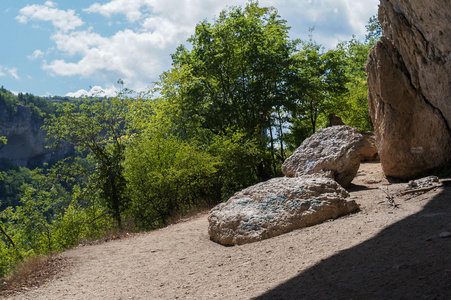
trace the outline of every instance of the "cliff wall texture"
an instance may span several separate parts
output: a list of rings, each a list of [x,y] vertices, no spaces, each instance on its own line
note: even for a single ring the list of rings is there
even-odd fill
[[[434,168],[444,166],[450,163],[451,153],[451,63],[450,55],[451,47],[451,1],[443,0],[380,0],[379,17],[383,30],[383,35],[372,50],[367,62],[369,92],[368,99],[370,114],[374,124],[378,150],[385,175],[406,179],[414,177],[420,173]]]
[[[48,162],[53,157],[52,149],[46,149],[46,132],[40,128],[44,123],[42,119],[33,117],[29,109],[21,105],[16,105],[16,112],[5,105],[0,105],[0,136],[5,136],[8,140],[6,145],[0,145],[0,159],[6,159],[21,166],[31,168],[41,166],[44,162]]]

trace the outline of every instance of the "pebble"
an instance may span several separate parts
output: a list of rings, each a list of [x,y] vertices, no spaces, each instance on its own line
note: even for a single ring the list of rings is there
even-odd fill
[[[447,238],[451,237],[451,232],[450,232],[444,231],[446,232],[442,232],[439,236],[441,238]]]

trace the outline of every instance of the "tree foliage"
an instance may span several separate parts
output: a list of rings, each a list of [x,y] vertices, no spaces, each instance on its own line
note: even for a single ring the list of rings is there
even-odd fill
[[[100,203],[87,202],[83,197],[81,190],[77,186],[69,190],[60,183],[55,181],[42,170],[38,169],[30,171],[31,181],[22,186],[21,199],[17,205],[0,210],[0,278],[9,273],[18,262],[33,256],[42,255],[64,250],[77,245],[82,241],[100,237],[111,228],[111,220]]]
[[[132,102],[127,98],[113,98],[108,100],[95,101],[86,99],[77,103],[64,103],[58,110],[58,115],[48,120],[45,128],[54,146],[67,142],[83,151],[89,151],[87,158],[92,164],[85,165],[77,164],[80,170],[80,175],[91,173],[89,177],[93,186],[97,188],[100,196],[104,201],[120,227],[122,227],[121,213],[126,209],[129,202],[126,192],[126,181],[123,174],[123,164],[126,140],[126,136],[131,133],[128,122],[128,115],[132,107]]]
[[[365,37],[365,43],[368,44],[373,44],[378,40],[379,40],[382,35],[383,32],[382,27],[379,21],[378,16],[374,15],[369,19],[369,20],[367,25],[365,27],[367,31],[367,33]]]
[[[250,139],[256,139],[263,154],[268,150],[267,131],[273,125],[271,116],[273,112],[283,106],[286,96],[286,74],[288,70],[290,54],[295,50],[295,43],[288,39],[289,27],[285,26],[286,21],[280,18],[275,9],[270,7],[259,7],[257,2],[249,2],[246,7],[232,7],[221,12],[213,24],[204,21],[196,26],[195,34],[188,40],[192,46],[191,51],[181,45],[173,56],[173,68],[161,77],[161,94],[167,99],[176,103],[180,122],[180,134],[196,134],[203,128],[215,135],[227,135],[231,130],[242,132]],[[261,179],[266,179],[273,175],[270,160],[268,164],[264,155],[260,161],[256,176]]]
[[[318,119],[321,114],[327,115],[338,110],[342,110],[344,105],[343,97],[348,91],[346,85],[349,79],[346,70],[346,66],[347,62],[344,58],[345,54],[341,49],[335,49],[324,51],[323,47],[315,42],[310,35],[310,40],[307,42],[303,42],[300,50],[292,56],[292,76],[290,81],[292,89],[290,95],[292,100],[290,108],[293,120],[293,127],[298,125],[295,120],[305,120],[309,122],[309,128],[312,134],[316,131],[318,124]]]
[[[346,109],[340,113],[346,124],[364,130],[372,130],[373,126],[368,111],[368,105],[367,96],[368,92],[367,77],[365,69],[366,62],[371,49],[380,37],[382,33],[382,29],[377,16],[372,16],[369,20],[367,27],[367,33],[365,41],[360,41],[354,37],[349,41],[341,43],[337,46],[344,52],[344,58],[347,63],[346,72],[350,79],[347,85],[348,93],[345,98],[347,104]]]

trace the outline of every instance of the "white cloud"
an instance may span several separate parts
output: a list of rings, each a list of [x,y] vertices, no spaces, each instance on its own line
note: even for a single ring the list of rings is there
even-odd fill
[[[155,1],[137,0],[114,0],[105,4],[95,3],[88,8],[83,11],[94,13],[99,13],[105,16],[110,17],[116,14],[125,14],[128,21],[133,22],[137,21],[141,18],[143,14],[141,10],[141,7],[146,5],[150,6]]]
[[[377,14],[377,7],[380,0],[315,0],[307,1],[285,0],[261,0],[259,4],[268,6],[272,5],[278,9],[279,15],[288,21],[287,25],[292,27],[291,32],[292,38],[299,37],[305,39],[307,36],[309,27],[316,27],[312,37],[327,48],[332,48],[340,41],[350,39],[353,34],[362,37],[365,33],[365,26],[371,16]]]
[[[20,79],[20,78],[17,73],[17,68],[13,67],[15,68],[6,68],[6,69],[10,75],[16,79],[16,80]]]
[[[97,31],[94,23],[92,28],[83,31],[79,28],[84,24],[81,18],[72,10],[58,10],[54,2],[48,1],[43,5],[29,5],[23,8],[17,18],[21,22],[25,23],[31,20],[42,20],[51,21],[57,29],[51,37],[56,46],[52,52],[59,54],[59,58],[53,58],[50,62],[44,61],[43,68],[55,76],[79,76],[96,80],[96,84],[112,86],[121,77],[129,89],[141,90],[156,81],[161,73],[169,68],[171,63],[170,54],[175,52],[177,46],[185,41],[194,31],[196,24],[205,19],[212,21],[219,15],[220,11],[228,6],[239,5],[245,6],[248,0],[174,0],[170,1],[156,0],[112,0],[101,4],[96,2],[82,11],[86,13],[100,14],[108,18],[123,17],[127,22],[110,19],[105,23],[122,28],[109,36]],[[379,0],[311,0],[307,1],[291,0],[260,0],[260,6],[273,6],[277,8],[280,16],[288,21],[287,25],[292,27],[290,32],[291,38],[307,38],[309,27],[315,26],[314,39],[328,48],[334,47],[338,41],[350,39],[352,34],[360,36],[365,33],[365,25],[371,15],[376,14]],[[89,91],[81,90],[71,94],[92,93],[93,89]],[[44,55],[36,50],[31,57],[40,57]]]
[[[91,87],[90,91],[87,91],[84,89],[79,90],[75,92],[68,93],[64,96],[70,97],[74,97],[77,98],[85,96],[92,96],[105,97],[103,96],[110,97],[118,96],[119,90],[115,87],[111,85],[106,88],[102,88],[101,86],[97,86]]]
[[[56,3],[55,3],[51,1],[46,1],[44,5],[50,7],[56,7]]]
[[[58,50],[71,55],[79,55],[83,58],[75,62],[60,60],[55,60],[49,63],[44,63],[44,69],[51,71],[53,74],[66,76],[79,75],[86,77],[93,76],[97,78],[101,78],[108,82],[116,82],[118,78],[122,78],[126,82],[128,87],[137,88],[137,85],[146,85],[151,83],[150,78],[157,78],[163,70],[162,58],[167,49],[165,48],[166,42],[164,36],[158,33],[143,32],[141,33],[126,29],[127,30],[117,32],[114,36],[107,38],[95,33],[85,32],[75,32],[69,35],[60,33],[53,36]],[[167,54],[166,63],[170,60]]]
[[[366,29],[365,26],[368,22],[370,17],[377,14],[377,9],[379,2],[378,0],[364,1],[344,0],[348,14],[348,21],[356,31],[355,34],[365,34]]]
[[[13,77],[17,80],[21,79],[20,78],[18,75],[16,66],[12,68],[4,67],[0,66],[0,77],[4,77],[8,76],[8,74]]]
[[[69,10],[65,11],[54,8],[56,5],[53,1],[48,1],[43,5],[28,5],[20,10],[20,14],[15,18],[22,23],[26,23],[30,20],[51,21],[54,26],[60,30],[65,32],[76,29],[84,24],[80,17],[76,15],[74,10]]]
[[[43,56],[44,54],[45,53],[40,50],[38,49],[34,51],[32,55],[26,57],[30,60],[34,60]]]

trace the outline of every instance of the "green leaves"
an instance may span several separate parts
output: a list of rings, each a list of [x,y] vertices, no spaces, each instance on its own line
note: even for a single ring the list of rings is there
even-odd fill
[[[6,276],[14,267],[17,263],[35,255],[45,255],[57,251],[61,251],[78,244],[84,240],[97,238],[103,235],[111,226],[111,220],[103,207],[97,203],[92,203],[87,204],[79,187],[75,186],[72,190],[72,196],[68,195],[62,186],[43,174],[39,169],[31,171],[32,182],[22,185],[22,195],[20,201],[17,205],[8,207],[0,213],[0,278]]]
[[[132,198],[130,209],[136,226],[141,229],[149,229],[165,225],[171,215],[175,213],[186,214],[191,208],[209,201],[208,196],[212,187],[212,179],[217,171],[218,161],[200,147],[177,138],[162,131],[151,130],[134,139],[127,151],[125,166],[125,172]]]
[[[195,34],[188,40],[192,45],[192,51],[181,45],[173,56],[173,68],[162,76],[159,85],[159,91],[167,103],[171,103],[174,119],[174,134],[185,139],[198,138],[210,145],[215,136],[224,136],[234,132],[244,133],[247,140],[254,140],[260,149],[259,169],[258,176],[262,179],[274,175],[271,159],[263,161],[262,156],[275,157],[275,153],[266,156],[265,151],[275,152],[274,147],[269,147],[274,141],[275,136],[266,136],[275,119],[271,115],[284,105],[288,108],[287,85],[286,77],[289,71],[290,55],[295,51],[296,43],[288,39],[288,28],[273,7],[259,7],[257,2],[250,1],[245,8],[233,7],[222,11],[218,19],[213,23],[204,21],[196,26]],[[255,166],[250,169],[256,173]]]
[[[374,44],[382,35],[382,28],[377,16],[376,14],[369,19],[368,23],[365,27],[367,31],[367,33],[365,37],[365,42],[368,44],[374,45]]]
[[[129,200],[126,190],[126,182],[123,173],[124,152],[130,136],[135,132],[131,129],[132,123],[137,123],[134,108],[135,104],[139,105],[138,100],[133,101],[129,98],[122,97],[99,100],[86,99],[75,103],[63,103],[58,110],[58,115],[46,121],[45,129],[47,130],[49,139],[53,142],[54,146],[65,142],[77,147],[82,151],[86,150],[90,152],[87,157],[94,165],[93,170],[87,165],[83,171],[83,165],[77,163],[77,166],[82,167],[80,171],[86,174],[91,173],[88,178],[93,181],[92,186],[97,188],[100,196],[116,220],[119,227],[122,227],[122,221],[121,214],[126,210]]]
[[[292,124],[293,131],[301,131],[295,127],[301,125],[298,120],[304,120],[310,123],[308,127],[312,130],[311,133],[316,131],[318,124],[318,119],[322,116],[326,116],[330,113],[335,113],[344,109],[343,97],[348,91],[346,85],[349,80],[346,70],[346,60],[344,59],[345,53],[340,49],[335,49],[326,51],[310,37],[310,41],[301,43],[302,47],[297,53],[292,56],[292,76],[290,77],[291,91],[290,97],[292,100],[290,107],[293,119]],[[298,146],[302,140],[297,141]]]

